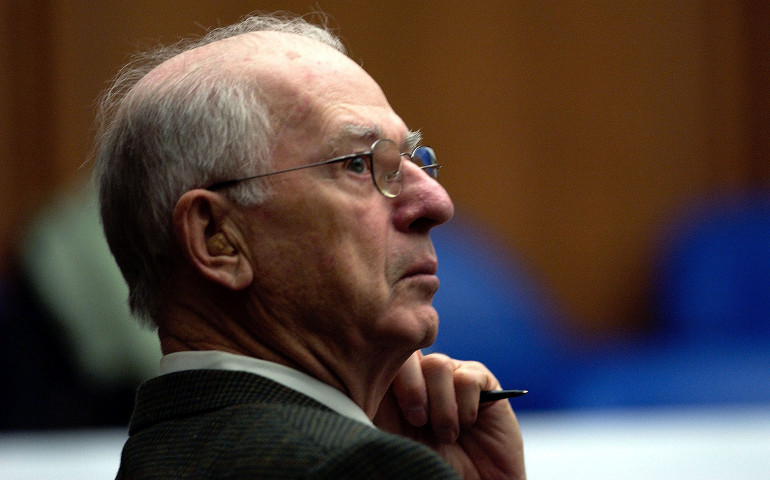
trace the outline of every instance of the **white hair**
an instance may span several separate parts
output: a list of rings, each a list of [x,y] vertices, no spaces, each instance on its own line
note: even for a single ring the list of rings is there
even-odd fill
[[[177,199],[187,190],[269,168],[274,129],[267,104],[255,79],[203,63],[200,67],[151,87],[135,88],[140,80],[162,63],[186,51],[249,32],[272,31],[291,33],[314,39],[345,53],[343,44],[326,26],[325,17],[320,27],[300,17],[277,14],[254,14],[236,24],[212,30],[202,37],[136,55],[102,97],[98,119],[99,127],[96,142],[94,178],[99,189],[101,215],[107,241],[129,287],[129,305],[132,312],[147,325],[154,325],[153,318],[162,304],[172,267],[174,242],[172,218]],[[251,205],[261,202],[267,194],[261,182],[245,182],[228,189],[227,195],[240,204]]]

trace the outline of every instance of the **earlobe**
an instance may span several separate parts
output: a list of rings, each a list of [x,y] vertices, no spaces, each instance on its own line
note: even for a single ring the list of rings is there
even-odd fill
[[[183,254],[190,264],[204,277],[229,289],[240,290],[249,286],[253,278],[253,271],[246,255],[236,247],[238,231],[231,217],[232,209],[222,197],[212,192],[198,189],[186,192],[177,202],[174,213],[174,229]]]

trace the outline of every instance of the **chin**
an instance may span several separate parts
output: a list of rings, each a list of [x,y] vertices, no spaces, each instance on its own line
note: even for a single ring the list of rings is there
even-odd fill
[[[430,302],[423,299],[401,299],[401,301],[392,302],[373,324],[368,336],[369,340],[387,349],[394,349],[416,350],[432,345],[438,334],[439,319],[438,314]]]
[[[419,348],[426,348],[432,345],[435,341],[437,337],[439,324],[438,315],[434,309],[430,307],[432,314],[429,319],[425,321],[425,326],[424,335],[421,343]]]
[[[423,341],[417,348],[417,349],[421,349],[429,347],[434,343],[437,337],[438,332],[438,328],[435,328],[424,337]]]
[[[400,331],[404,337],[404,341],[413,346],[415,350],[425,348],[433,344],[436,339],[438,332],[438,314],[432,306],[423,306],[405,313],[399,316],[400,318],[398,322]]]

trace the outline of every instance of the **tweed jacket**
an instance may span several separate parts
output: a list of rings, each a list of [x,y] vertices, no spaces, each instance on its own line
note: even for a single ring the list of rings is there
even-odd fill
[[[414,441],[384,432],[338,414],[309,397],[253,373],[216,370],[191,370],[164,375],[145,382],[138,389],[135,410],[129,426],[129,437],[123,450],[117,479],[405,479],[459,479],[458,474],[434,451]]]

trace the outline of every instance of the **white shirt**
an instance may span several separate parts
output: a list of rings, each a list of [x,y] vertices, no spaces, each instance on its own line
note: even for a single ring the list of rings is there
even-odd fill
[[[259,375],[312,398],[336,412],[342,415],[375,428],[372,422],[362,409],[343,393],[331,386],[302,372],[280,364],[246,356],[219,351],[186,351],[172,353],[162,357],[160,363],[160,375],[187,370],[204,369],[243,371]]]

